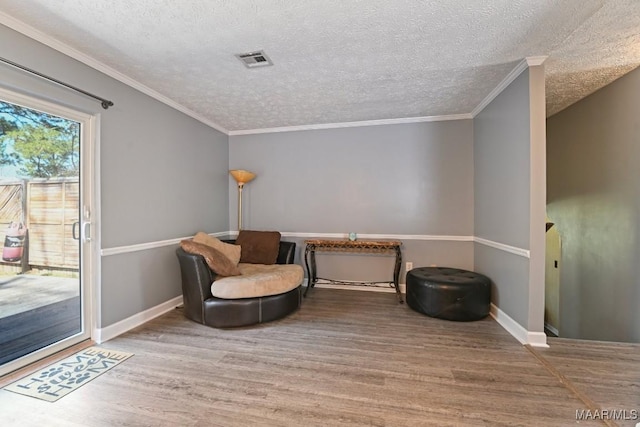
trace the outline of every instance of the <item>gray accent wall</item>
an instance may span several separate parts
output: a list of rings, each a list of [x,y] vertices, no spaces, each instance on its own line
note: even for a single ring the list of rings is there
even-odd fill
[[[534,66],[525,70],[474,118],[474,227],[476,236],[503,245],[529,250],[530,258],[480,244],[475,243],[474,262],[475,270],[488,276],[494,283],[492,299],[494,304],[529,332],[542,332],[544,308],[544,188],[545,177],[544,156],[544,73],[542,66]]]
[[[102,257],[101,328],[106,327],[126,318],[182,295],[180,270],[177,264],[175,252],[177,246],[173,245],[139,251]]]
[[[196,231],[218,232],[227,230],[228,218],[228,137],[209,127],[146,96],[136,102],[121,97],[120,103],[141,113],[130,115],[132,119],[118,125],[111,123],[110,111],[102,114],[101,168],[102,216],[102,247],[107,248],[155,241],[193,235]],[[136,96],[141,93],[132,91]]]
[[[528,324],[529,302],[527,297],[529,292],[529,259],[524,257],[502,251],[502,250],[476,243],[474,249],[474,271],[487,275],[494,284],[492,291],[492,302],[509,316],[526,329]]]
[[[338,233],[467,236],[473,236],[473,132],[472,119],[439,122],[386,125],[234,136],[230,137],[230,168],[246,169],[256,173],[258,178],[245,186],[243,194],[244,228],[299,233]],[[473,242],[404,241],[403,260],[414,262],[414,267],[444,263],[470,269],[473,264]],[[379,275],[367,257],[345,258],[330,255],[318,260],[320,274],[343,280],[356,280]],[[237,229],[237,188],[235,182],[229,179],[229,228]]]
[[[474,119],[474,184],[475,236],[529,250],[530,196],[530,163],[529,140],[530,136],[529,85],[529,73],[527,69]]]
[[[5,88],[64,105],[87,113],[100,115],[101,224],[94,225],[100,228],[103,249],[158,241],[188,236],[198,231],[217,232],[227,230],[229,222],[228,137],[204,124],[120,82],[0,24],[0,51],[3,57],[112,100],[116,105],[104,111],[95,101],[4,65],[0,65],[0,85]],[[167,250],[163,249],[106,256],[102,257],[101,298],[101,315],[97,326],[104,327],[155,306],[181,294],[178,262]]]
[[[561,337],[613,341],[640,342],[640,154],[640,70],[636,69],[613,83],[548,119],[548,217],[555,223],[561,237],[559,333]]]

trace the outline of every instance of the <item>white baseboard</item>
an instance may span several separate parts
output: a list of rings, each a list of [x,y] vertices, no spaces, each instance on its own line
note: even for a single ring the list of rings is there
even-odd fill
[[[545,333],[543,332],[530,332],[529,330],[528,335],[528,344],[529,344],[533,347],[549,348],[549,345],[547,343],[547,337]]]
[[[96,329],[94,334],[93,339],[97,344],[107,341],[116,337],[157,317],[170,311],[183,303],[183,296],[179,296],[158,305],[108,326],[104,328],[100,328]]]
[[[175,308],[183,303],[183,297],[179,296],[104,328],[99,328],[95,330],[92,339],[98,344],[114,338],[159,316]],[[544,332],[532,332],[527,330],[512,318],[492,303],[490,309],[490,315],[508,332],[522,344],[528,344],[534,347],[541,347],[548,348],[547,338]],[[375,292],[395,293],[395,289],[390,287],[388,288],[342,284],[328,284],[316,283],[315,287],[319,288],[334,289],[353,290]],[[399,284],[402,294],[406,293],[406,283]],[[303,286],[307,286],[308,280],[304,279]]]
[[[334,284],[316,283],[314,288],[335,289],[344,290],[350,290],[365,291],[374,292],[395,293],[395,287],[386,287],[366,286],[354,284],[348,284],[348,281],[343,284]],[[406,294],[406,285],[400,282],[399,287],[402,294]],[[308,279],[305,278],[302,285],[306,287],[308,283]]]
[[[512,318],[492,303],[491,302],[490,310],[490,314],[496,321],[499,324],[508,332],[522,344],[528,344],[534,347],[548,347],[546,340],[546,335],[542,332],[532,332],[527,330]]]

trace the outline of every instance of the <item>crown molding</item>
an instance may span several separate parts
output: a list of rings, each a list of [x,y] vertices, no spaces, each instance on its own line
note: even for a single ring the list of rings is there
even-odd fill
[[[541,55],[543,56],[530,56],[525,58],[525,60],[529,66],[539,66],[543,64],[548,58],[548,56],[547,56]]]
[[[475,117],[487,106],[504,90],[524,71],[528,68],[528,64],[526,59],[522,59],[516,66],[474,109],[471,113],[472,116]]]
[[[164,95],[112,68],[90,56],[48,35],[3,12],[0,12],[0,24],[4,25],[63,54],[72,58],[147,95],[165,104],[170,107],[187,115],[210,127],[229,136],[229,131],[223,127],[196,113]]]
[[[456,114],[452,115],[428,116],[388,119],[384,119],[362,121],[334,123],[303,125],[279,127],[229,131],[228,135],[232,136],[271,133],[331,129],[339,128],[358,127],[400,124],[443,121],[472,119],[474,117],[470,114]]]
[[[474,109],[471,113],[471,117],[475,117],[488,105],[503,91],[523,72],[531,66],[535,66],[542,65],[548,57],[546,56],[530,56],[532,57],[527,57],[520,61],[515,67]]]
[[[236,136],[258,134],[329,129],[353,127],[429,122],[473,119],[479,113],[528,67],[542,65],[548,56],[531,56],[524,59],[481,101],[471,113],[447,115],[414,117],[319,124],[251,129],[243,130],[229,130],[182,105],[177,102],[88,55],[50,36],[5,13],[0,11],[0,23],[22,34],[47,46],[131,87],[208,126],[229,136]]]

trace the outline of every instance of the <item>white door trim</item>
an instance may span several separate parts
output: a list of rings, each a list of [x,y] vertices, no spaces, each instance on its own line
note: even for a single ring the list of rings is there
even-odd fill
[[[81,308],[83,312],[83,323],[81,332],[10,362],[6,363],[0,367],[0,376],[35,362],[84,340],[90,339],[94,336],[99,313],[94,311],[100,307],[99,300],[99,251],[100,245],[99,222],[100,214],[97,193],[99,189],[98,170],[99,115],[92,115],[44,100],[16,92],[0,87],[0,97],[3,101],[41,111],[81,123],[81,157],[80,186],[81,190],[80,205],[85,205],[90,208],[92,217],[92,238],[90,242],[84,244],[82,255],[81,276],[82,289]]]

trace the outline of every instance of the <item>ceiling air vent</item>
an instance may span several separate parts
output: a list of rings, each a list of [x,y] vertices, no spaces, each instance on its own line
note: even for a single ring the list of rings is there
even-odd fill
[[[267,55],[262,51],[258,51],[240,54],[235,55],[238,59],[242,61],[244,65],[248,68],[254,68],[268,66],[274,65],[273,64]]]

